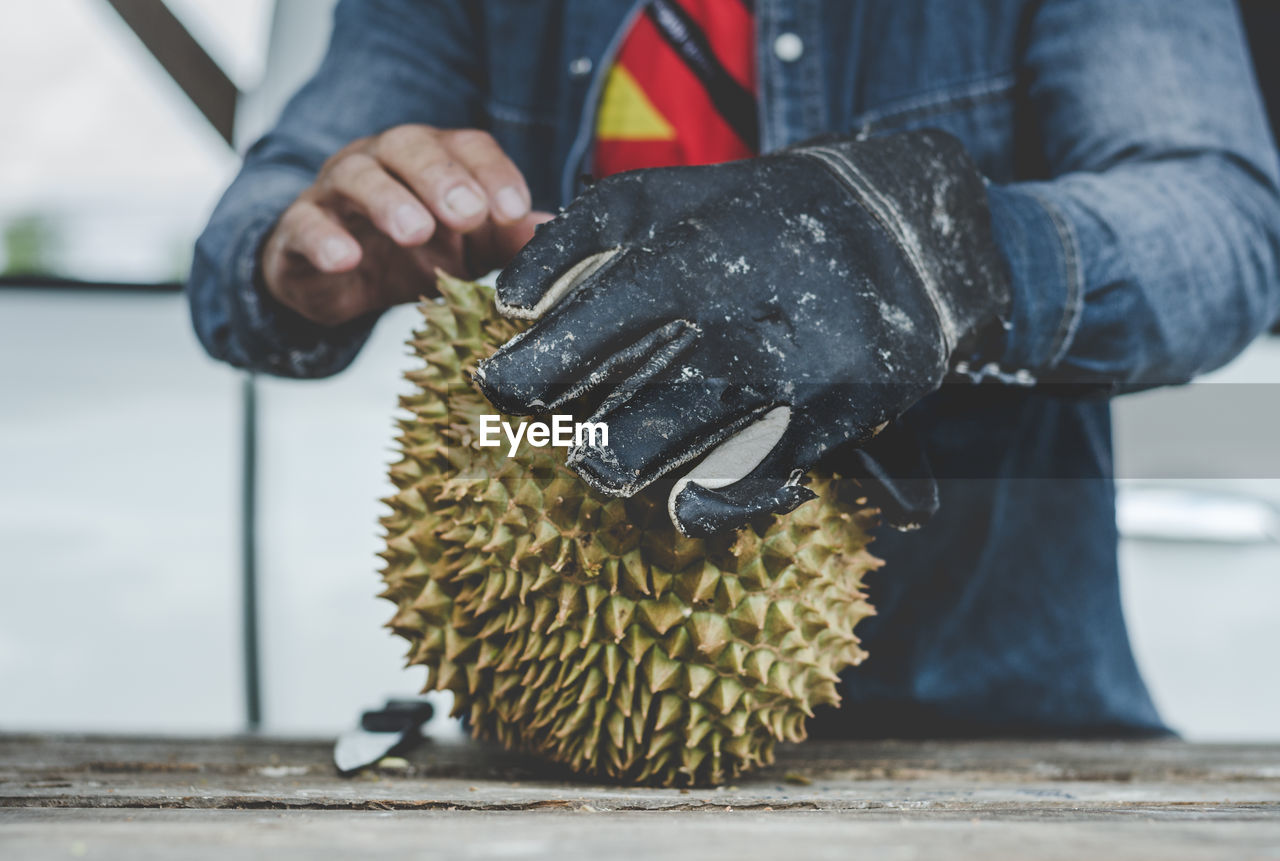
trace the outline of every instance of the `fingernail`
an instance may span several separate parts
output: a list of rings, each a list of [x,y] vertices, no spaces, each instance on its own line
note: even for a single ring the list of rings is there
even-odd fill
[[[392,222],[398,239],[405,241],[410,240],[424,232],[429,225],[426,215],[421,208],[410,204],[403,204],[394,211]]]
[[[516,188],[511,186],[500,189],[495,196],[495,201],[499,209],[506,218],[514,220],[521,218],[526,214],[527,208],[524,197]]]
[[[445,205],[458,216],[465,218],[476,215],[483,210],[484,204],[480,197],[467,186],[461,185],[454,188],[445,195]]]
[[[354,250],[346,240],[332,237],[323,241],[320,251],[320,262],[326,268],[333,268],[341,266],[348,262],[354,254]]]

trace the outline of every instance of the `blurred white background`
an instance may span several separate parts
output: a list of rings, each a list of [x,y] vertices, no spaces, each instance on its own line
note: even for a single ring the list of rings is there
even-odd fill
[[[236,168],[236,157],[150,56],[104,0],[42,0],[6,3],[0,35],[0,103],[6,116],[0,148],[0,226],[22,218],[39,220],[45,229],[47,252],[59,273],[94,280],[161,280],[185,274],[192,238]],[[271,0],[176,0],[170,5],[242,89],[252,89],[261,80],[271,17]],[[316,3],[318,14],[325,15],[324,3]]]
[[[0,288],[0,730],[235,731],[243,726],[239,614],[240,375],[206,358],[194,339],[181,295]],[[8,4],[0,41],[0,101],[7,119],[0,141],[0,229],[28,257],[33,223],[41,263],[58,274],[97,280],[180,280],[195,236],[236,166],[235,157],[102,0],[43,0]],[[391,607],[378,599],[378,528],[401,372],[411,365],[402,346],[416,313],[404,307],[384,317],[369,346],[348,373],[324,382],[261,381],[260,538],[265,728],[274,732],[330,734],[350,725],[361,707],[420,688],[422,672],[401,670],[402,648],[382,627]],[[1280,546],[1246,536],[1229,542],[1150,540],[1151,507],[1131,494],[1135,534],[1122,546],[1124,596],[1136,652],[1166,719],[1193,739],[1280,739]],[[281,31],[272,0],[173,0],[172,7],[249,95],[241,112],[242,143],[263,126],[323,47],[330,0],[291,0],[280,9],[291,25]],[[1189,414],[1185,390],[1126,397],[1116,405],[1120,468],[1130,474],[1178,474],[1186,449],[1168,441],[1171,426],[1212,435],[1233,417]],[[1272,419],[1280,407],[1280,341],[1271,338],[1215,378],[1220,383],[1254,382]],[[1280,504],[1280,480],[1177,481],[1199,493],[1233,494],[1258,510],[1256,499]]]

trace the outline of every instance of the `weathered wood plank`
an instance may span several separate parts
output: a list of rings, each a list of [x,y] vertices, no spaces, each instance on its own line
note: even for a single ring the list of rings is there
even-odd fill
[[[865,818],[826,813],[619,813],[615,814],[482,812],[472,814],[387,812],[378,814],[311,811],[267,814],[247,811],[88,811],[0,810],[0,856],[28,861],[74,858],[126,858],[132,861],[199,861],[228,858],[269,858],[273,861],[323,861],[338,858],[387,859],[553,858],[559,861],[648,858],[670,861],[740,861],[746,859],[861,861],[931,859],[999,861],[1003,859],[1093,859],[1183,861],[1270,859],[1280,857],[1280,824],[1194,821],[1153,822],[1125,819],[1091,822],[985,819],[899,821],[891,817]]]
[[[0,857],[51,858],[82,851],[95,857],[171,857],[179,844],[184,858],[220,857],[269,848],[272,857],[540,855],[553,852],[561,857],[890,857],[955,857],[1280,858],[1280,745],[1192,745],[1178,742],[890,742],[814,743],[784,748],[775,767],[730,786],[690,790],[648,789],[588,783],[492,746],[473,743],[427,745],[401,767],[346,780],[332,773],[329,743],[262,738],[188,739],[0,735]]]

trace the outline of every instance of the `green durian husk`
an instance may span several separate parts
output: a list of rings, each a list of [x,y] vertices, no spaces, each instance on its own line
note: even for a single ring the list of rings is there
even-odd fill
[[[563,464],[564,450],[523,445],[512,459],[505,446],[478,447],[479,415],[494,412],[466,374],[523,326],[497,315],[490,288],[440,276],[440,298],[422,303],[423,325],[408,343],[425,364],[405,374],[415,390],[401,399],[399,458],[389,469],[396,491],[386,502],[383,596],[397,605],[388,627],[409,642],[408,664],[428,667],[427,689],[452,691],[456,713],[468,712],[473,734],[563,763],[580,773],[632,783],[672,786],[718,784],[773,761],[775,742],[803,740],[806,719],[819,704],[839,704],[838,672],[866,658],[853,628],[874,611],[862,590],[864,575],[883,564],[866,550],[877,512],[835,490],[840,480],[818,476],[810,484],[819,499],[735,533],[702,540],[682,537],[668,520],[665,489],[652,488],[626,500],[600,497]]]

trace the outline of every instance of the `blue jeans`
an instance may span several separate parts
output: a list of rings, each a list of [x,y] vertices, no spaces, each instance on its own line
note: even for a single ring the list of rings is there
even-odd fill
[[[767,151],[828,131],[873,135],[932,125],[958,137],[987,177],[996,235],[1013,278],[1013,316],[1000,353],[968,374],[991,385],[948,385],[908,413],[942,479],[941,513],[919,534],[882,534],[874,549],[890,563],[871,579],[871,598],[881,612],[860,631],[873,657],[846,677],[846,709],[821,721],[824,731],[846,734],[1033,733],[1158,733],[1164,730],[1133,662],[1119,605],[1108,394],[1183,381],[1227,362],[1280,315],[1280,176],[1234,4],[1228,0],[994,0],[982,4],[937,0],[756,0],[762,146]],[[589,170],[594,106],[622,25],[637,9],[633,0],[345,0],[337,9],[333,42],[319,72],[288,105],[276,128],[253,147],[198,244],[188,292],[197,333],[212,354],[236,365],[299,378],[333,374],[350,363],[376,321],[372,317],[331,329],[311,324],[269,300],[257,278],[257,251],[277,216],[313,178],[324,159],[353,139],[405,123],[488,128],[526,174],[538,208],[565,204]],[[797,35],[804,50],[778,56],[772,47],[781,33]]]

